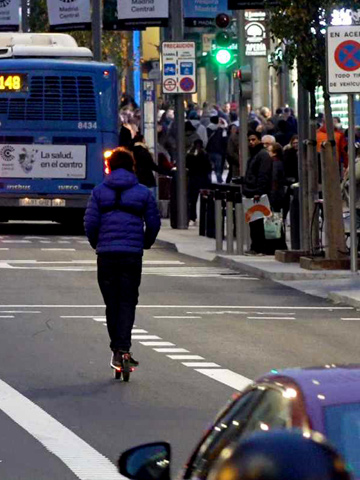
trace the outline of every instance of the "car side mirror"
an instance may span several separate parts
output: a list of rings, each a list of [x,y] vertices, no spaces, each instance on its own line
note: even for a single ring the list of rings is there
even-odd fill
[[[129,449],[121,454],[118,461],[118,469],[121,474],[128,478],[136,480],[170,480],[170,470],[171,448],[169,443],[165,442],[157,442],[142,445]]]

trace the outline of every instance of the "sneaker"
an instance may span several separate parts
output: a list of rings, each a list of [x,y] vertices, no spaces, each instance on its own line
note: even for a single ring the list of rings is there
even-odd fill
[[[110,362],[110,366],[114,368],[121,368],[123,365],[122,352],[120,351],[114,351],[112,354],[111,360]]]
[[[133,358],[135,357],[133,357],[131,352],[129,352],[130,356],[130,366],[135,367],[136,367],[140,364],[139,363],[138,361]]]
[[[191,220],[189,222],[189,227],[193,227],[197,225],[196,219],[195,221]]]
[[[123,355],[125,354],[129,354],[130,356],[130,366],[133,367],[137,367],[139,364],[139,362],[133,357],[131,352],[126,351],[122,350],[118,350],[114,355],[115,357],[119,356],[121,359],[121,367],[122,365],[123,359]]]

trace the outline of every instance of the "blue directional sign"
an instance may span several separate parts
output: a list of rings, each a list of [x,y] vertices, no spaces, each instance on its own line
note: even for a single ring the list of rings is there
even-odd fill
[[[172,64],[166,63],[168,64],[164,64],[164,75],[167,76],[175,76],[176,74],[176,64]]]
[[[194,73],[194,63],[192,62],[181,62],[180,65],[180,75],[193,75]]]

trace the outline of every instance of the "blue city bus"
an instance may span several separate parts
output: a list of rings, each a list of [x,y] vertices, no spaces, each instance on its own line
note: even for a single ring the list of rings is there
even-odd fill
[[[23,59],[2,59],[0,63],[0,222],[15,219],[47,220],[63,222],[81,221],[91,190],[103,179],[105,169],[104,152],[118,146],[118,92],[116,67],[109,64],[78,60],[21,58]]]

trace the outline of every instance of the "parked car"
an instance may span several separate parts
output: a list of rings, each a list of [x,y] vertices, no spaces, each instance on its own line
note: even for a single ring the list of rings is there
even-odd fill
[[[203,436],[177,480],[205,480],[211,466],[225,446],[255,431],[267,431],[271,429],[301,429],[304,434],[316,431],[325,435],[343,457],[351,469],[355,480],[360,478],[360,364],[343,366],[327,365],[321,367],[275,370],[259,378],[242,392],[234,395]],[[129,450],[120,456],[119,463],[120,472],[127,477],[137,480],[170,480],[170,445],[164,441],[140,446]]]

